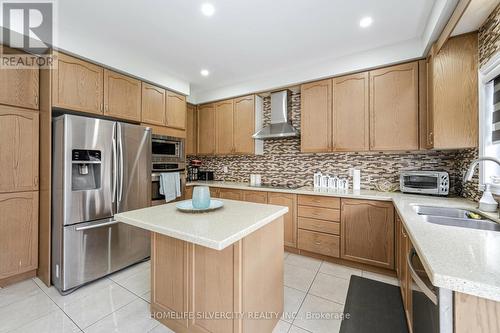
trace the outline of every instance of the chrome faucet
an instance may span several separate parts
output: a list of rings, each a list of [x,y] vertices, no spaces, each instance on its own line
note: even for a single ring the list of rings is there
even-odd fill
[[[464,182],[470,181],[471,180],[474,173],[475,168],[480,162],[485,161],[491,161],[497,163],[500,167],[500,160],[497,158],[493,157],[489,157],[485,156],[486,157],[481,157],[473,161],[470,165],[464,177]]]

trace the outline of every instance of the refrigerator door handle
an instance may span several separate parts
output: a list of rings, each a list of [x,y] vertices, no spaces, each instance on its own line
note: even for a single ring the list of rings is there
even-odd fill
[[[116,124],[114,124],[113,129],[112,148],[113,164],[112,195],[112,203],[115,203],[116,199],[117,181],[117,158],[116,137]]]
[[[123,144],[121,126],[118,123],[118,144],[120,160],[120,172],[119,195],[118,201],[120,202],[122,200],[123,194],[123,187],[124,167]]]
[[[93,225],[91,225],[80,227],[75,228],[75,231],[80,231],[92,229],[108,226],[114,225],[119,223],[119,222],[114,220],[112,221],[106,222]]]

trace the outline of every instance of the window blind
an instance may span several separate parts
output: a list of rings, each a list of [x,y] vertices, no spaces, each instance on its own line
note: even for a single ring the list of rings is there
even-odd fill
[[[496,77],[493,81],[494,81],[493,106],[493,113],[492,120],[493,124],[492,129],[492,143],[500,143],[500,77]]]

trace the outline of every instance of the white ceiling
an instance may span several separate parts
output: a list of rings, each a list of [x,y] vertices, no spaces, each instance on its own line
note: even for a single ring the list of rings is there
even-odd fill
[[[453,31],[452,36],[458,35],[477,30],[487,18],[500,2],[500,0],[472,0],[462,17]]]
[[[421,56],[428,43],[424,36],[431,38],[433,30],[447,18],[457,0],[253,0],[106,0],[57,0],[57,31],[56,46],[66,50],[169,87],[190,96],[192,102],[201,102],[268,89],[368,67],[396,62]],[[216,12],[212,17],[203,16],[200,10],[201,3],[213,2]],[[375,23],[368,29],[359,28],[359,20],[366,15],[372,16]],[[209,77],[202,77],[199,72],[203,67],[211,71]]]

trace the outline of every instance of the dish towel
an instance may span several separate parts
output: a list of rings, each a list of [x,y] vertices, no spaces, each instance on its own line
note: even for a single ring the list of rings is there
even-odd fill
[[[172,172],[170,173],[160,173],[160,186],[159,193],[165,196],[165,201],[168,202],[172,201],[181,196],[180,181],[180,172]]]

